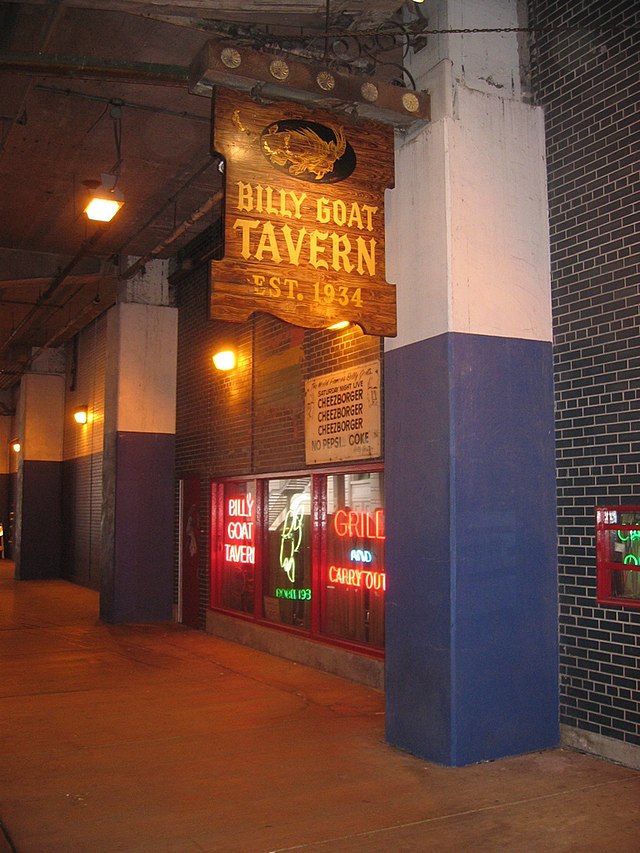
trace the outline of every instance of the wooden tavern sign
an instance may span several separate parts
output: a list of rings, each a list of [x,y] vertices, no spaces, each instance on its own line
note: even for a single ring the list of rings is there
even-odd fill
[[[294,103],[256,104],[247,94],[218,88],[214,93],[213,148],[226,160],[225,229],[225,258],[211,262],[211,318],[243,323],[256,311],[272,314],[289,323],[306,328],[324,328],[344,319],[360,325],[367,334],[383,336],[396,336],[395,287],[385,282],[384,241],[384,191],[393,185],[393,127],[370,122],[350,126],[341,116],[309,110]]]

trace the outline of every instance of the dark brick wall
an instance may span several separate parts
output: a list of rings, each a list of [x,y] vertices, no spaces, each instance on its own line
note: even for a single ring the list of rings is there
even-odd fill
[[[244,325],[209,320],[208,259],[219,251],[219,233],[212,229],[208,234],[211,245],[203,247],[202,237],[192,248],[196,259],[190,262],[194,269],[172,276],[172,283],[179,312],[178,335],[176,474],[178,479],[194,474],[200,478],[201,524],[200,561],[200,621],[203,626],[209,594],[210,481],[214,478],[305,469],[304,436],[304,382],[314,376],[381,359],[382,343],[381,338],[364,335],[357,326],[335,332],[300,329],[267,315],[256,315]],[[221,342],[231,342],[238,355],[238,366],[229,373],[218,372],[212,365],[212,356]]]
[[[640,349],[639,326],[640,181],[638,173],[640,133],[640,6],[625,0],[554,0],[529,0],[530,23],[534,28],[532,60],[532,89],[535,101],[544,107],[546,118],[555,356],[558,493],[561,671],[561,722],[640,746],[639,690],[640,610],[597,606],[594,512],[595,505],[640,504]]]

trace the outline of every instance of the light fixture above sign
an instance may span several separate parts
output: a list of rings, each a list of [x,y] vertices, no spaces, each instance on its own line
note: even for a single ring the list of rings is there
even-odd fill
[[[213,363],[217,370],[224,371],[229,371],[235,368],[236,364],[236,355],[234,351],[228,347],[224,347],[217,351],[212,357]]]

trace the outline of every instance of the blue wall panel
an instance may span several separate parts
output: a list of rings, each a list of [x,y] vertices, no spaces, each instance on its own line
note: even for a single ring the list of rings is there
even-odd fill
[[[387,580],[386,603],[386,657],[387,728],[391,742],[404,749],[448,764],[448,744],[451,738],[450,696],[452,688],[450,672],[451,663],[450,632],[451,593],[449,555],[449,460],[450,450],[448,340],[443,336],[392,353],[385,358],[385,483],[386,529],[385,556]]]
[[[164,621],[172,619],[174,547],[175,436],[167,434],[119,432],[105,436],[105,477],[116,479],[113,496],[104,513],[103,530],[100,613],[102,619],[111,623]]]
[[[42,579],[53,579],[61,577],[62,520],[61,511],[62,463],[49,461],[25,460],[22,464],[22,473],[20,489],[20,532],[16,539],[20,545],[14,549],[14,557],[16,561],[16,577],[21,580]]]
[[[385,361],[387,522],[387,634],[388,736],[392,743],[443,764],[462,765],[557,744],[557,619],[554,463],[553,458],[552,360],[550,343],[454,334],[445,335],[388,353]]]

